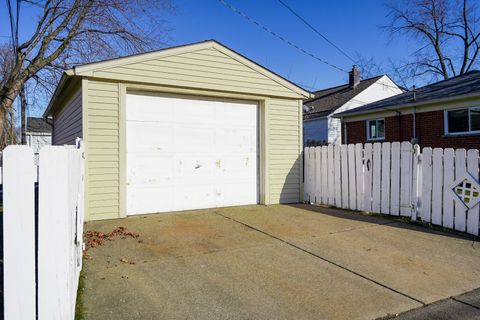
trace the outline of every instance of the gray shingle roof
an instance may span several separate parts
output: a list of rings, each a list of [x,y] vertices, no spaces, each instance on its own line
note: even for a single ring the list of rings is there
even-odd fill
[[[52,129],[51,125],[46,122],[43,118],[32,117],[28,117],[27,120],[27,126],[26,130],[27,132],[40,133],[51,133]]]
[[[389,108],[393,110],[397,107],[413,103],[421,105],[433,100],[452,98],[475,93],[480,94],[480,71],[474,70],[462,75],[457,76],[422,87],[415,89],[415,100],[414,97],[414,92],[410,91],[378,101],[350,110],[336,114],[336,116],[342,116],[360,113],[374,112],[378,109]]]
[[[363,80],[362,79],[355,89],[351,89],[348,84],[342,85],[313,92],[314,98],[305,101],[303,104],[311,109],[303,114],[304,119],[311,119],[326,116],[328,115],[352,99],[370,86],[384,75],[377,76]]]

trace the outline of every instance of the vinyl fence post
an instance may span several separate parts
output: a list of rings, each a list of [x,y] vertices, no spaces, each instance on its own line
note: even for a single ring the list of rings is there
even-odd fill
[[[34,182],[35,176],[34,157],[32,149],[27,146],[7,146],[3,153],[3,224],[4,250],[3,254],[4,270],[4,319],[27,320],[36,319],[36,290],[35,267],[35,200]]]

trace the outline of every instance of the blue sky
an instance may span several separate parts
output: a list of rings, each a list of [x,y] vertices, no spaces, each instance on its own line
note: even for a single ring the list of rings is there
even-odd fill
[[[193,1],[189,0],[176,0],[177,8],[175,14],[168,17],[172,30],[170,44],[180,44],[213,38],[294,82],[310,87],[322,88],[343,83],[348,79],[346,74],[328,66],[296,50],[235,13],[216,0]],[[349,1],[305,1],[283,0],[290,6],[339,47],[355,58],[357,53],[367,57],[372,57],[381,64],[389,59],[401,60],[410,53],[404,37],[389,42],[389,35],[379,27],[388,24],[388,11],[384,4],[384,0]],[[351,70],[352,62],[345,57],[306,26],[276,0],[247,1],[235,0],[228,0],[229,3],[251,17],[287,39],[319,57],[344,69]]]
[[[173,0],[176,7],[174,12],[166,15],[167,25],[171,30],[165,42],[169,45],[177,45],[209,39],[215,39],[262,65],[290,80],[309,88],[323,88],[344,83],[347,79],[347,74],[330,67],[300,52],[236,14],[217,0]],[[384,0],[347,1],[321,1],[307,0],[303,1],[283,0],[333,42],[353,57],[358,53],[366,57],[372,57],[381,64],[389,59],[402,60],[415,48],[410,49],[406,39],[400,38],[390,41],[387,33],[380,28],[388,23],[388,11],[384,4]],[[225,0],[232,5],[287,39],[319,57],[346,70],[351,68],[352,62],[345,57],[306,26],[276,0]],[[28,32],[34,26],[35,14],[26,7],[23,12],[23,20],[20,21],[21,35]],[[0,3],[0,36],[9,35],[5,2]],[[0,38],[1,42],[9,38]]]

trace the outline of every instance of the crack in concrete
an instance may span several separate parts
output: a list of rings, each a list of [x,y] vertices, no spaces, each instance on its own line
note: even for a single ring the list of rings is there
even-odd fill
[[[321,256],[317,254],[299,246],[289,241],[276,236],[243,222],[227,216],[222,214],[215,210],[214,213],[226,219],[233,221],[253,230],[254,230],[288,245],[303,252],[326,262],[344,270],[373,283],[398,294],[403,296],[416,302],[425,307],[426,303],[405,293],[402,292],[382,283],[359,273],[353,270],[339,264],[327,258]]]
[[[329,232],[329,234],[335,234],[347,232],[359,230],[373,228],[388,225],[396,223],[397,222],[394,221],[390,222],[380,224],[372,225],[371,225],[364,227],[355,227],[347,229],[339,230],[340,231]]]

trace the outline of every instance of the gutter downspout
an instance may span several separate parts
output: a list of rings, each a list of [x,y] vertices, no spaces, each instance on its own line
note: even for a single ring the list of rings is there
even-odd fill
[[[411,142],[413,145],[418,144],[418,141],[416,131],[416,106],[414,106],[413,109],[413,137]],[[413,86],[413,101],[416,102],[416,88],[417,87]]]
[[[413,110],[413,133],[412,144],[418,144],[418,141],[416,133],[416,107],[414,107]]]

